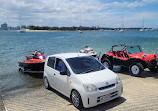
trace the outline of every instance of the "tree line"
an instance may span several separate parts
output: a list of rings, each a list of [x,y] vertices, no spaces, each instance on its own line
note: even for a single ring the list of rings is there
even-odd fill
[[[94,26],[90,27],[83,26],[75,27],[77,26],[67,27],[56,27],[42,26],[32,26],[34,25],[27,27],[31,30],[55,30],[68,31],[83,30],[119,30],[122,28],[110,28],[104,27],[106,28],[102,27],[98,27]],[[122,29],[129,30],[138,30],[141,28],[124,28]]]

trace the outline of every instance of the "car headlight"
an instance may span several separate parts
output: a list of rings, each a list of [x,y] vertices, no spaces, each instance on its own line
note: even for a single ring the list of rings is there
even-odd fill
[[[86,92],[90,92],[97,91],[97,87],[93,84],[83,84],[83,86]]]
[[[116,82],[117,84],[121,83],[121,81],[120,77],[117,76],[116,78]]]

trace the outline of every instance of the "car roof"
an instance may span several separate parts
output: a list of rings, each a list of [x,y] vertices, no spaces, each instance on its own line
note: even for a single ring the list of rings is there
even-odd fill
[[[60,54],[56,54],[48,56],[49,57],[53,57],[66,58],[64,59],[70,58],[81,57],[86,56],[90,56],[90,55],[83,53],[62,53]]]

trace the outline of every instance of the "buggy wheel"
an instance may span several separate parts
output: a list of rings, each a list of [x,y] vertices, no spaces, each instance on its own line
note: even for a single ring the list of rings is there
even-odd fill
[[[104,58],[102,62],[104,66],[111,70],[113,69],[113,65],[112,64],[109,60],[105,58],[105,60]]]
[[[129,70],[132,76],[142,76],[142,74],[144,70],[144,68],[142,64],[140,63],[134,63],[136,64],[132,64],[129,68]]]

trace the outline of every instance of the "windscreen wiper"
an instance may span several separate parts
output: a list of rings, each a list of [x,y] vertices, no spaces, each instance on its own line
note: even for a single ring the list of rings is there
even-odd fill
[[[86,73],[92,72],[98,70],[96,69],[92,69],[82,72],[83,74]]]

